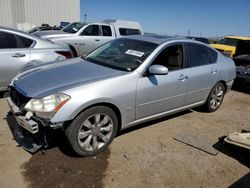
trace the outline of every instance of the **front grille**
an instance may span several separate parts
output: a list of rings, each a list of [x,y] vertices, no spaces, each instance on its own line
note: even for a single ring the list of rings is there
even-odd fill
[[[19,92],[13,87],[11,87],[10,90],[10,97],[15,105],[16,105],[20,108],[24,108],[24,107],[26,104],[30,99],[30,98],[23,95]]]

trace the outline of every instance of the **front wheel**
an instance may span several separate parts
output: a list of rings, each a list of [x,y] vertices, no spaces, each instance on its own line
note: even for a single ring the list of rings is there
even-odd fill
[[[94,155],[103,151],[109,146],[116,134],[118,127],[118,120],[116,115],[113,110],[107,107],[103,106],[95,106],[97,107],[92,107],[80,113],[66,129],[65,134],[67,140],[72,149],[78,154],[82,156],[89,156]]]
[[[216,84],[215,85],[210,92],[206,102],[204,105],[205,109],[210,112],[214,112],[215,111],[219,108],[222,103],[225,93],[225,86],[220,82],[219,82]]]

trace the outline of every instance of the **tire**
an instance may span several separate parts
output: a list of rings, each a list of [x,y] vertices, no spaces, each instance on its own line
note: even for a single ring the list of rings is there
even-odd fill
[[[204,107],[206,111],[211,112],[213,112],[217,110],[220,106],[222,104],[225,93],[225,85],[224,87],[223,83],[219,82],[217,83],[216,83],[210,92],[206,102],[203,107]]]
[[[96,106],[88,109],[79,114],[66,129],[65,132],[66,140],[71,148],[78,154],[81,156],[90,156],[95,155],[105,150],[110,144],[114,138],[117,132],[118,126],[118,120],[116,115],[113,110],[107,107],[103,106]]]
[[[9,91],[7,91],[3,93],[3,98],[6,98],[10,96],[10,95]]]

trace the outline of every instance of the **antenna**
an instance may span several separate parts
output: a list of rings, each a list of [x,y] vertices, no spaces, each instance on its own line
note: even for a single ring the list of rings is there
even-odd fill
[[[84,21],[88,20],[87,19],[87,13],[85,11],[84,17]]]

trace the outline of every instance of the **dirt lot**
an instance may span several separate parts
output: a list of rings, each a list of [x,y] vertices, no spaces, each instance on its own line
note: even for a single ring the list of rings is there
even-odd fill
[[[63,146],[53,148],[31,155],[18,146],[12,135],[8,124],[14,121],[9,121],[6,117],[8,109],[5,99],[0,99],[0,187],[6,188],[17,187],[113,187],[193,187],[250,187],[250,157],[249,152],[234,148],[229,147],[225,148],[216,143],[219,153],[215,156],[211,155],[190,146],[184,144],[173,139],[173,137],[181,133],[192,131],[205,136],[215,144],[220,136],[244,129],[250,129],[250,94],[232,91],[226,95],[223,105],[216,113],[206,113],[195,111],[186,111],[177,115],[162,119],[135,127],[120,134],[113,142],[107,151],[95,157],[85,158],[78,158],[64,150]]]

